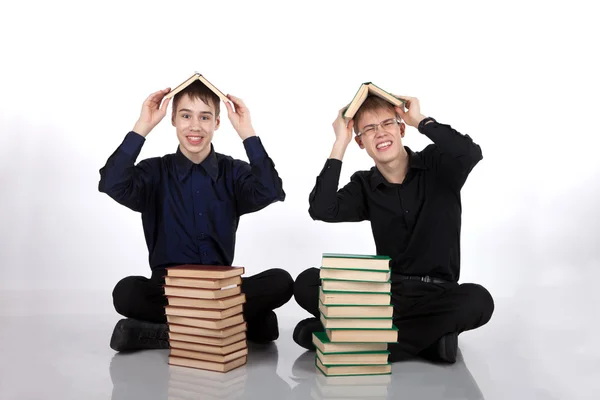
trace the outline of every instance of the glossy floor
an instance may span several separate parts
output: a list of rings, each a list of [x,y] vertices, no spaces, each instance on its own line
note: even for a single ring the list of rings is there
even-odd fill
[[[37,312],[27,312],[14,294],[9,300],[4,297],[0,341],[4,346],[0,369],[0,399],[179,399],[325,399],[329,398],[380,399],[564,399],[595,398],[598,392],[598,351],[590,348],[592,336],[580,337],[580,350],[558,345],[569,333],[563,329],[553,329],[549,311],[531,316],[527,325],[523,323],[523,310],[506,301],[497,301],[495,315],[490,324],[479,330],[459,336],[460,356],[455,365],[438,365],[419,360],[393,364],[392,376],[333,379],[316,373],[313,353],[303,351],[290,339],[295,321],[289,307],[280,311],[280,339],[268,346],[250,346],[248,364],[226,374],[169,366],[167,362],[168,351],[145,351],[128,354],[117,354],[109,348],[108,343],[113,327],[119,316],[107,313],[76,313],[78,301],[65,302],[61,313],[52,313],[49,307],[36,307]],[[42,302],[39,296],[30,298],[30,303]]]

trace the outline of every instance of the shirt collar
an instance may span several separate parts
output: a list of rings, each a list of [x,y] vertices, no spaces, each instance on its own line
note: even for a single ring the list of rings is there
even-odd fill
[[[420,155],[412,151],[408,146],[404,146],[407,152],[409,160],[409,169],[419,169],[426,170],[427,168],[422,159]],[[389,184],[385,178],[377,168],[378,167],[373,167],[372,170],[373,172],[370,179],[370,184],[371,190],[375,190],[380,184]]]
[[[175,156],[179,181],[182,181],[190,172],[195,164],[184,155],[181,151],[179,146],[178,146]],[[215,152],[214,147],[211,142],[211,150],[208,156],[199,164],[206,172],[210,176],[213,181],[216,181],[218,176],[218,160]]]

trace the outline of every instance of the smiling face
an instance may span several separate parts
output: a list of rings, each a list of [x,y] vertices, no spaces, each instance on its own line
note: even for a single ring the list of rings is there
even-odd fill
[[[365,149],[371,158],[375,161],[376,165],[387,164],[396,160],[405,152],[402,142],[405,132],[405,125],[400,120],[393,107],[378,99],[363,103],[364,109],[356,113],[355,120],[355,130],[357,134],[355,139],[361,149]]]
[[[193,87],[190,84],[191,90],[183,92],[177,97],[173,103],[172,125],[176,128],[176,131],[182,153],[189,159],[196,163],[202,162],[211,151],[211,142],[215,131],[219,128],[220,122],[218,97],[194,91],[198,86]]]

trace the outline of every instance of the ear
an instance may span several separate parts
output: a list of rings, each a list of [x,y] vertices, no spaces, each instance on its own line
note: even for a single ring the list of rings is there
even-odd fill
[[[362,141],[362,138],[359,136],[355,136],[355,140],[358,145],[361,148],[359,149],[364,149],[364,145]]]
[[[400,128],[400,132],[401,138],[404,138],[406,126],[403,121],[402,123],[401,121]]]
[[[216,122],[215,129],[215,130],[219,129],[220,125],[220,117],[219,115],[216,119],[215,124]]]
[[[171,122],[173,127],[177,126],[175,124],[175,110],[172,111]]]

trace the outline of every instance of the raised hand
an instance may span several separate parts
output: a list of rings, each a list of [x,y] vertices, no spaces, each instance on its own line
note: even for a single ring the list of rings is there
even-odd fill
[[[251,118],[249,110],[241,99],[231,95],[227,95],[227,98],[232,102],[224,102],[227,108],[229,120],[230,120],[234,128],[242,140],[255,135],[255,132],[251,122]]]
[[[167,108],[171,98],[169,98],[163,101],[165,95],[170,92],[170,88],[166,88],[152,94],[144,101],[140,115],[140,116],[133,129],[133,131],[143,136],[147,136],[154,127],[163,119],[166,114]]]
[[[402,107],[395,107],[396,112],[397,112],[407,125],[417,128],[419,124],[425,117],[425,116],[421,114],[420,108],[420,104],[418,99],[414,97],[405,96],[401,96],[393,95],[405,101],[406,112]]]
[[[336,143],[345,145],[346,147],[352,140],[352,131],[354,124],[354,120],[347,121],[343,115],[345,108],[340,109],[337,117],[332,124],[335,133],[336,139]]]

